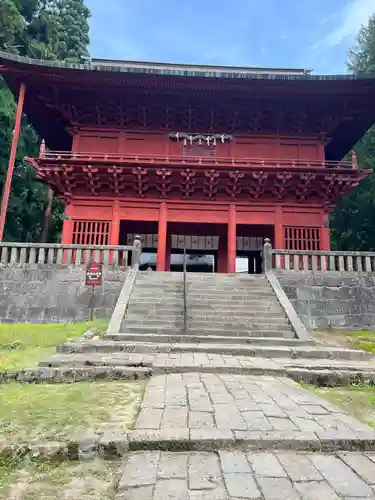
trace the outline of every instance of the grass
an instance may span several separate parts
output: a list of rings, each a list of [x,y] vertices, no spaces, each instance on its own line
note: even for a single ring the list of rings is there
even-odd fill
[[[353,332],[345,333],[345,336],[349,343],[353,344],[354,346],[358,348],[375,354],[375,331],[357,331]]]
[[[90,323],[50,324],[0,324],[0,371],[14,371],[35,366],[38,362],[54,353],[57,345],[67,341],[76,339],[82,336],[84,332],[90,328],[97,330],[99,336],[105,331],[107,324],[107,320],[100,319]]]
[[[106,429],[114,427],[119,430],[125,430],[132,427],[136,415],[139,407],[146,382],[102,382],[98,383],[86,382],[71,384],[30,384],[10,383],[0,385],[0,437],[15,442],[38,440],[64,440],[75,435],[81,435],[89,430],[99,433]]]
[[[333,404],[342,408],[347,412],[350,413],[360,420],[375,428],[375,386],[362,385],[346,387],[332,388],[317,388],[308,384],[301,384],[303,388],[307,389],[324,398]]]
[[[0,500],[45,500],[50,499],[89,500],[114,500],[118,483],[124,468],[119,461],[113,461],[94,460],[87,462],[54,464],[42,463],[38,464],[28,463],[16,465],[0,464]]]
[[[318,330],[312,333],[313,335],[318,342],[323,342],[329,344],[345,346],[347,347],[361,349],[375,354],[375,331],[360,330],[358,331],[350,331],[331,329],[326,330]]]

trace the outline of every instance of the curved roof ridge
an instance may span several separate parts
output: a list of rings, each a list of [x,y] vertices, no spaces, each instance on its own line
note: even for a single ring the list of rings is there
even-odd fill
[[[84,63],[75,63],[59,61],[36,59],[0,51],[0,59],[3,63],[7,61],[35,67],[41,67],[70,70],[107,72],[116,73],[140,73],[171,76],[222,78],[251,79],[302,80],[338,80],[371,79],[375,79],[375,73],[371,74],[364,74],[355,75],[351,74],[331,75],[319,75],[311,74],[312,70],[304,69],[260,68],[229,66],[216,66],[196,64],[160,63],[156,62],[130,61],[121,61],[102,59],[91,59]]]

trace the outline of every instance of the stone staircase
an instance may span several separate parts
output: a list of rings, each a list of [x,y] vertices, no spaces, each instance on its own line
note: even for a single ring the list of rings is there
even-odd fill
[[[170,273],[140,272],[137,277],[130,299],[126,316],[123,321],[121,330],[129,334],[139,335],[150,334],[159,334],[164,333],[181,335],[183,327],[183,277],[181,273]]]
[[[188,330],[190,334],[200,335],[204,332],[210,335],[257,337],[265,337],[289,339],[293,338],[294,334],[279,303],[266,279],[263,275],[224,275],[214,274],[210,275],[194,274],[188,276]]]
[[[215,336],[241,342],[240,338],[267,337],[285,339],[292,339],[294,334],[273,292],[264,276],[217,275],[188,273],[187,288],[188,333],[191,338],[209,336],[209,341]],[[168,342],[171,335],[181,336],[183,332],[183,277],[181,273],[146,273],[139,273],[129,304],[128,311],[122,325],[122,331],[127,335],[126,340],[137,339],[136,334],[169,335]],[[118,335],[115,340],[121,340]]]
[[[350,380],[359,374],[362,378],[375,380],[375,372],[371,354],[363,351],[331,346],[321,346],[310,340],[298,340],[275,294],[264,276],[238,275],[188,274],[188,295],[187,299],[188,321],[188,332],[184,333],[183,322],[183,273],[168,273],[140,272],[137,276],[120,332],[106,334],[102,339],[66,343],[58,347],[57,354],[41,363],[43,367],[63,373],[83,374],[121,378],[161,373],[191,372],[214,373],[239,373],[288,375],[298,380],[329,380],[334,376],[336,380]]]

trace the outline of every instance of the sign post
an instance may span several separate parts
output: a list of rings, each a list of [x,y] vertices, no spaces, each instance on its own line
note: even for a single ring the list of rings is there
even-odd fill
[[[85,282],[86,286],[91,286],[90,309],[90,321],[93,321],[94,317],[94,302],[95,286],[100,286],[102,283],[102,266],[100,263],[92,262],[86,267],[86,273]]]

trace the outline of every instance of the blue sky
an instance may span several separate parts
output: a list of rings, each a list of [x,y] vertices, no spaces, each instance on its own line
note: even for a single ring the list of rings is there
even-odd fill
[[[357,32],[375,10],[375,0],[218,0],[214,2],[201,0],[179,1],[173,0],[85,0],[91,11],[91,57],[116,59],[224,65],[310,68],[316,73],[335,74],[346,72],[346,60],[349,47],[353,46]]]

